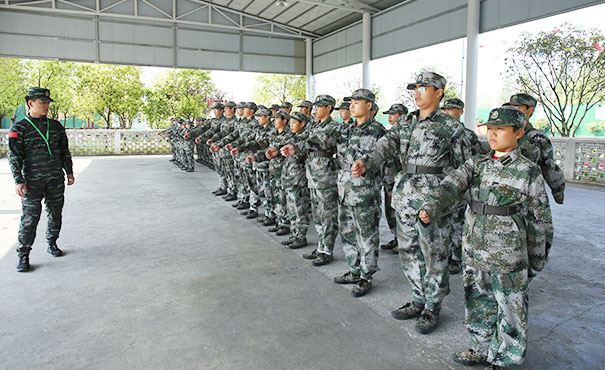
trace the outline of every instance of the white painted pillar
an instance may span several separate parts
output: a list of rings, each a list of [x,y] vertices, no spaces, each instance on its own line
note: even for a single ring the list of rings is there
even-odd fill
[[[311,38],[307,37],[306,40],[306,60],[305,58],[306,64],[306,100],[314,101],[313,86],[313,67],[312,42]]]
[[[363,76],[363,88],[369,89],[371,84],[370,75],[371,46],[371,16],[369,12],[364,12],[362,20],[362,54]]]
[[[476,121],[477,80],[478,54],[478,44],[480,13],[480,0],[468,0],[467,11],[467,41],[466,45],[467,49],[466,56],[466,85],[464,121],[467,128],[474,130],[476,126],[475,119]]]

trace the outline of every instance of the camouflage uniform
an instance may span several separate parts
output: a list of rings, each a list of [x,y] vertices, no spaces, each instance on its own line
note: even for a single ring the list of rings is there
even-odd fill
[[[226,188],[228,195],[238,195],[237,182],[234,157],[230,155],[229,151],[222,147],[221,147],[218,152],[219,153],[220,165],[225,177],[227,186]],[[224,121],[217,130],[211,129],[200,136],[203,142],[209,139],[214,143],[218,142],[221,139],[229,135],[239,128],[240,124],[240,119],[235,116],[225,117]],[[237,105],[233,102],[229,102],[224,105],[231,108],[236,108]]]
[[[516,149],[501,158],[495,158],[493,153],[473,157],[443,180],[438,190],[431,195],[421,207],[433,218],[463,197],[470,190],[471,208],[467,213],[463,241],[465,270],[463,279],[465,291],[466,325],[471,335],[473,349],[486,357],[491,364],[505,367],[522,364],[527,349],[528,317],[528,268],[538,271],[542,270],[547,261],[546,251],[552,242],[553,230],[550,210],[540,169]],[[514,125],[520,128],[525,124],[525,114],[515,108],[502,107],[491,111],[487,125],[500,126]]]
[[[175,145],[175,143],[173,137],[174,133],[179,126],[175,118],[171,118],[171,125],[166,129],[160,132],[164,135],[165,135],[169,142],[171,149],[172,157],[172,161],[175,162],[176,161],[176,157],[177,151]]]
[[[195,143],[193,138],[188,139],[183,139],[183,159],[184,169],[189,172],[194,172],[194,157]],[[195,128],[184,128],[183,132],[186,134],[190,132]]]
[[[338,230],[338,195],[337,180],[338,174],[334,156],[336,143],[331,133],[340,126],[329,117],[323,122],[311,123],[304,133],[299,134],[301,140],[295,147],[296,152],[306,159],[305,166],[312,205],[313,219],[318,236],[317,253],[332,255]],[[313,104],[317,106],[335,106],[335,99],[328,95],[319,95]]]
[[[54,245],[59,236],[62,223],[62,210],[64,203],[64,174],[73,175],[71,155],[68,146],[68,141],[65,130],[60,122],[46,117],[33,118],[28,115],[25,119],[17,122],[11,127],[9,134],[9,144],[8,161],[16,185],[25,184],[27,188],[27,192],[21,200],[22,206],[22,213],[18,236],[18,245],[17,252],[20,257],[28,255],[34,242],[37,227],[41,213],[41,202],[44,198],[48,215],[46,238],[49,245]],[[51,100],[47,89],[33,88],[28,92],[28,96],[37,97],[38,93],[46,94],[47,100]],[[48,138],[47,143],[43,138]]]
[[[422,225],[417,218],[418,211],[428,192],[438,187],[441,179],[448,173],[465,162],[471,155],[469,146],[462,131],[454,118],[443,113],[438,108],[425,118],[418,118],[419,111],[412,112],[404,119],[400,119],[376,145],[376,149],[365,165],[368,170],[379,167],[385,160],[399,154],[403,169],[396,177],[392,202],[397,211],[398,231],[398,247],[403,270],[412,287],[412,295],[414,304],[436,314],[440,311],[442,301],[449,292],[448,253],[445,237],[443,220],[439,219],[427,226]],[[408,85],[408,89],[413,89],[416,85],[444,88],[446,82],[443,77],[433,73],[420,74],[417,81]]]
[[[524,135],[519,141],[519,147],[523,155],[538,165],[546,182],[551,189],[553,197],[557,203],[562,203],[564,200],[565,180],[563,172],[554,160],[553,147],[549,138],[541,131],[535,129],[527,120]],[[509,101],[503,105],[512,105],[519,106],[524,105],[528,107],[536,107],[537,100],[528,94],[520,93],[512,96]]]

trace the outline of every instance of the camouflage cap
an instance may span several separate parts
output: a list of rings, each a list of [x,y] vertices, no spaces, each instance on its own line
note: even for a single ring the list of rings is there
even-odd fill
[[[235,102],[231,101],[228,102],[223,105],[226,107],[232,108],[236,108],[237,106],[237,104]]]
[[[344,98],[345,101],[356,100],[365,100],[368,102],[374,103],[375,101],[375,94],[371,91],[367,89],[358,89],[353,92],[351,96],[347,97]]]
[[[398,113],[402,115],[406,115],[408,113],[408,109],[403,104],[399,104],[395,103],[397,104],[393,104],[388,110],[383,112],[383,114],[394,114]]]
[[[39,99],[44,102],[54,102],[54,101],[50,96],[50,90],[45,88],[37,87],[30,87],[27,92],[26,99],[29,98],[35,98]]]
[[[452,98],[445,101],[442,107],[442,109],[456,109],[454,108],[460,109],[464,109],[464,104],[461,99],[456,98]]]
[[[292,114],[289,117],[305,123],[308,122],[309,118],[308,116],[301,112],[296,112]]]
[[[274,104],[269,108],[272,110],[280,110],[281,108],[282,107],[278,104]]]
[[[535,107],[537,103],[537,100],[532,96],[528,94],[524,93],[517,93],[519,94],[512,95],[510,98],[509,102],[503,104],[504,106],[509,105],[520,106]]]
[[[306,107],[313,107],[313,103],[311,101],[305,100],[303,101],[302,101],[300,105],[298,105],[299,108]]]
[[[292,104],[289,102],[284,102],[281,106],[281,108],[287,108],[291,109],[292,108]]]
[[[223,104],[219,102],[215,102],[211,107],[210,109],[217,109],[222,110],[224,109],[224,105]]]
[[[255,111],[257,110],[257,105],[253,102],[246,102],[244,103],[243,104],[243,108],[247,108],[251,109]]]
[[[290,115],[284,110],[280,110],[270,117],[275,118],[279,118],[277,117],[288,120],[290,117]]]
[[[339,110],[343,109],[348,110],[350,109],[350,102],[345,102],[347,101],[340,103],[339,107],[336,107],[335,110]]]
[[[408,84],[407,87],[408,90],[412,90],[419,86],[433,86],[438,89],[444,89],[446,85],[446,79],[442,76],[436,73],[432,72],[426,72],[418,75],[416,81]]]
[[[504,126],[515,126],[519,128],[524,128],[527,119],[526,115],[522,111],[517,108],[510,106],[503,106],[491,110],[487,122],[483,123],[482,126],[493,126],[497,127]]]
[[[272,114],[270,110],[266,107],[258,107],[260,108],[256,111],[255,116],[271,116]]]
[[[245,107],[243,106],[247,103],[243,102],[241,102],[236,105],[236,109],[241,109]]]
[[[318,96],[317,96],[314,103],[312,103],[313,105],[318,106],[326,106],[331,105],[333,108],[336,104],[335,100],[332,96],[328,95],[320,95]]]

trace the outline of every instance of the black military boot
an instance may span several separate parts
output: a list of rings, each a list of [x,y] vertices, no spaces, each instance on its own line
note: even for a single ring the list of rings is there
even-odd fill
[[[227,194],[227,191],[224,189],[216,189],[219,190],[215,193],[213,193],[217,196],[222,196]]]
[[[253,210],[251,210],[247,213],[246,218],[249,219],[253,219],[258,217],[258,215],[257,211]]]
[[[287,227],[283,226],[279,228],[276,233],[279,236],[281,236],[289,234],[291,232],[289,227]]]
[[[238,199],[236,195],[232,194],[227,194],[223,199],[228,202],[231,201],[233,201]]]
[[[277,225],[275,225],[267,230],[270,232],[277,232],[280,228],[280,226],[276,224]]]
[[[308,245],[307,239],[303,237],[298,237],[300,238],[295,238],[293,242],[288,245],[289,248],[292,249],[297,249],[305,247]]]
[[[63,251],[58,248],[55,242],[52,243],[48,245],[47,251],[48,253],[55,257],[59,257],[63,255]]]
[[[24,254],[19,257],[19,262],[17,267],[17,271],[20,272],[28,272],[30,269],[29,259],[29,255],[28,254]]]
[[[239,201],[233,204],[232,203],[232,207],[236,208],[239,207],[240,204],[242,204],[242,202],[240,199]]]
[[[265,221],[261,224],[264,226],[271,226],[276,224],[276,222],[275,218],[270,217],[266,217]]]
[[[242,202],[239,206],[235,207],[239,210],[242,210],[247,209],[251,206],[250,205],[248,202]]]

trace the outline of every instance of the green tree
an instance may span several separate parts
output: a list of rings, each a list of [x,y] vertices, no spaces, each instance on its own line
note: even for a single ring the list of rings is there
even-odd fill
[[[28,86],[34,86],[47,88],[51,90],[51,96],[55,102],[50,104],[49,111],[49,116],[54,119],[67,119],[67,115],[74,110],[75,102],[75,86],[77,83],[77,64],[69,62],[34,60],[26,63]]]
[[[537,97],[543,106],[547,118],[561,136],[574,136],[589,110],[605,99],[605,55],[601,52],[604,45],[604,36],[596,29],[580,30],[566,23],[549,32],[523,33],[514,46],[509,49],[506,60],[508,71],[527,92]]]
[[[126,128],[139,111],[142,104],[143,86],[140,80],[140,68],[132,66],[89,64],[81,67],[79,75],[78,98],[79,111],[84,115],[93,118],[95,114],[101,117],[106,128],[110,128],[112,124],[112,118],[117,117],[120,123],[120,127]]]
[[[27,92],[27,87],[25,83],[25,71],[23,63],[19,59],[9,58],[0,58],[0,121],[5,117],[10,117],[14,116],[17,107],[24,104],[24,98]]]
[[[202,116],[207,112],[208,108],[205,101],[207,97],[213,93],[215,88],[211,80],[210,71],[181,69],[168,70],[168,72],[158,83],[154,88],[154,93],[163,95],[169,103],[170,115],[177,116],[186,119],[191,120],[197,116]]]
[[[168,120],[171,116],[172,109],[171,104],[166,95],[158,92],[153,89],[146,89],[144,96],[144,103],[142,107],[142,112],[150,126],[155,129],[166,128],[169,124]]]
[[[257,77],[254,92],[253,99],[256,103],[268,106],[277,103],[281,104],[287,101],[295,105],[305,100],[306,94],[306,77],[299,75],[277,74],[262,74]]]
[[[407,80],[400,83],[397,88],[395,97],[411,111],[417,108],[414,97],[414,90],[408,90],[407,87],[410,81],[415,81],[419,74],[429,72],[434,72],[444,77],[448,81],[444,90],[444,97],[442,101],[453,98],[460,98],[456,89],[456,87],[453,83],[453,78],[448,75],[441,72],[437,69],[431,66],[428,66],[423,68],[418,72],[411,75]]]

